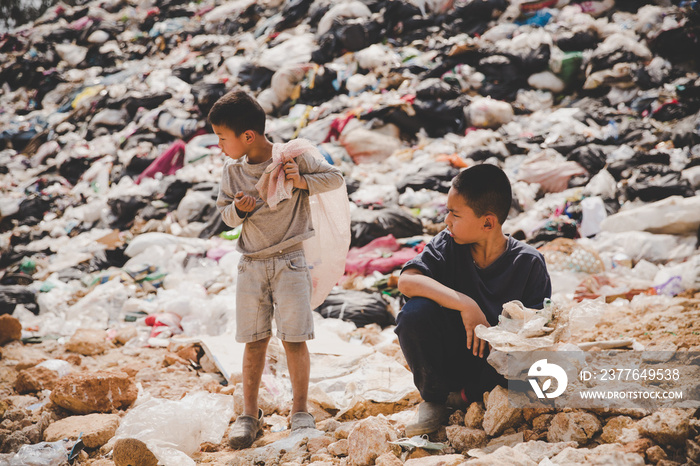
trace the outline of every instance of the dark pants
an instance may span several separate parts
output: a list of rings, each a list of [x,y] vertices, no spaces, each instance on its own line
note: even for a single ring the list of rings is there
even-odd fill
[[[428,298],[416,297],[408,300],[398,315],[395,332],[398,336],[401,348],[414,377],[414,382],[424,401],[444,403],[449,393],[464,388],[469,401],[481,401],[483,393],[492,389],[497,385],[506,385],[506,379],[496,372],[486,361],[486,354],[483,358],[475,357],[466,345],[466,333],[459,311],[444,308]]]

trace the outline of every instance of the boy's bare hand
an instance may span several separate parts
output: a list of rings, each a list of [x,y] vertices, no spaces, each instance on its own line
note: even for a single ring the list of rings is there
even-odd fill
[[[251,195],[246,195],[242,192],[237,192],[234,197],[234,204],[237,209],[242,212],[251,212],[254,210],[256,202],[254,197],[250,196]]]
[[[298,189],[308,189],[308,185],[306,181],[303,176],[299,173],[299,168],[297,164],[294,160],[290,160],[283,165],[283,169],[287,180],[291,180],[294,187]]]
[[[466,332],[468,349],[473,350],[473,355],[483,358],[488,344],[487,342],[478,338],[473,330],[479,325],[490,326],[484,314],[480,309],[472,307],[460,312]]]

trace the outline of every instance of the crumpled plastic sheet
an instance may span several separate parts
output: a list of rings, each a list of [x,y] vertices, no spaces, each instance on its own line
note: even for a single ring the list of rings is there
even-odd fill
[[[231,396],[201,392],[185,395],[181,400],[171,400],[152,398],[137,404],[123,417],[114,438],[135,438],[145,443],[161,464],[172,466],[192,466],[196,464],[189,456],[198,451],[202,442],[220,443],[234,413],[234,404]]]

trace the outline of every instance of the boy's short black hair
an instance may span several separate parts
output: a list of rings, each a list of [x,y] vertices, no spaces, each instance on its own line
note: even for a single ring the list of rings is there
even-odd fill
[[[452,186],[463,198],[468,206],[472,209],[477,217],[489,214],[495,215],[502,226],[508,216],[512,201],[512,189],[507,175],[497,166],[485,163],[468,168],[463,171],[453,179]]]
[[[212,107],[208,115],[209,124],[223,126],[233,131],[238,135],[248,130],[252,130],[262,135],[265,133],[266,114],[254,97],[243,91],[237,90],[228,93],[216,101]]]

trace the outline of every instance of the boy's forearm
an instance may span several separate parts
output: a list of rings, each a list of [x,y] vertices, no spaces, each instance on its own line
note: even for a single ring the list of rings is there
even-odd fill
[[[335,189],[341,186],[344,180],[342,173],[334,167],[332,171],[311,173],[304,173],[302,177],[307,185],[308,190],[310,195],[318,194]]]
[[[409,274],[403,273],[399,280],[399,291],[408,297],[424,297],[434,301],[443,307],[463,312],[476,309],[480,310],[478,305],[473,299],[466,295],[450,288],[427,276],[420,274]]]

